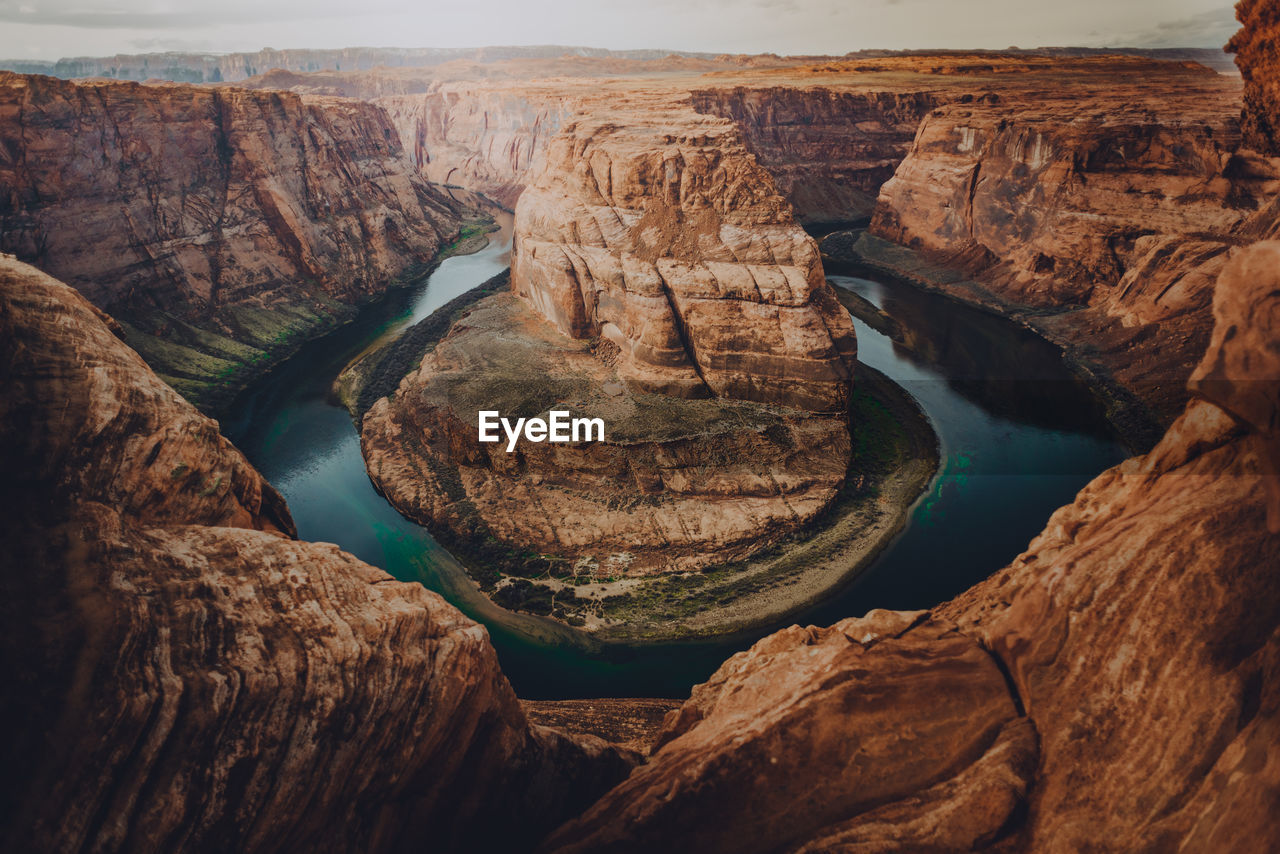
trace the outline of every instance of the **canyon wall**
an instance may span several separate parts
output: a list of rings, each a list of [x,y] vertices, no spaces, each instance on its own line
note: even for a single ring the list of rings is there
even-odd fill
[[[394,125],[379,107],[348,100],[304,98],[288,93],[98,82],[74,83],[0,73],[0,247],[66,281],[123,323],[130,341],[165,378],[196,402],[213,408],[303,338],[352,316],[351,306],[384,292],[390,284],[423,272],[447,239],[457,232],[457,215],[446,199],[426,183],[404,157]]]
[[[825,281],[815,243],[795,224],[788,203],[778,195],[769,176],[747,151],[734,124],[706,117],[663,99],[646,109],[611,115],[602,108],[563,126],[517,205],[511,288],[563,333],[575,338],[603,337],[619,350],[619,375],[644,390],[685,397],[713,396],[778,404],[817,411],[841,411],[847,403],[856,349],[852,324]]]
[[[752,851],[1025,850],[1228,851],[1273,850],[1280,842],[1273,816],[1280,799],[1280,592],[1274,577],[1280,558],[1280,242],[1243,251],[1223,269],[1214,296],[1214,337],[1189,386],[1195,397],[1155,449],[1100,475],[1005,569],[933,612],[876,612],[823,629],[791,627],[728,660],[665,724],[649,762],[545,843],[545,851]]]
[[[827,87],[755,86],[697,89],[690,94],[696,111],[733,120],[739,127],[747,145],[773,177],[779,191],[790,201],[800,222],[813,223],[859,220],[871,216],[881,184],[890,178],[910,147],[921,119],[943,96],[931,91],[844,91]]]
[[[7,256],[0,257],[0,370],[7,389],[0,402],[0,536],[7,554],[0,580],[0,703],[2,784],[0,846],[6,850],[393,851],[523,850],[625,775],[632,759],[590,737],[570,738],[528,723],[498,664],[484,629],[417,584],[403,584],[330,545],[297,542],[285,503],[205,417],[156,377],[118,337],[122,330],[72,289]]]
[[[422,174],[435,183],[461,186],[482,194],[512,210],[527,181],[527,172],[577,104],[577,99],[566,92],[534,82],[516,89],[461,83],[434,84],[429,93],[381,97],[376,102],[385,109],[397,129],[409,157]]]
[[[463,316],[391,396],[378,401],[363,419],[362,448],[372,481],[402,513],[427,525],[490,573],[485,586],[493,584],[498,568],[513,574],[601,579],[690,571],[741,559],[774,543],[815,517],[834,500],[845,477],[851,450],[847,417],[723,400],[684,400],[632,390],[587,342],[568,341],[519,299],[505,294],[487,299]],[[488,409],[510,418],[542,416],[551,408],[604,420],[604,440],[561,444],[521,442],[509,452],[506,441],[479,443],[477,411]],[[508,554],[484,544],[505,543]],[[572,587],[560,596],[574,600]]]
[[[1114,79],[1066,78],[1057,92],[1019,91],[1027,83],[1014,84],[968,102],[943,105],[924,118],[908,156],[882,188],[871,231],[969,275],[977,288],[937,282],[943,288],[1023,317],[1101,375],[1114,377],[1167,425],[1185,404],[1185,380],[1208,340],[1213,281],[1237,248],[1275,229],[1274,199],[1280,184],[1280,164],[1242,150],[1234,84],[1208,72],[1174,66],[1137,71],[1117,62]]]

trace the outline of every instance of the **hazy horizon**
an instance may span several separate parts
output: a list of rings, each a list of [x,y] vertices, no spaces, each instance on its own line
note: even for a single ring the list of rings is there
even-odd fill
[[[355,47],[470,48],[489,46],[562,45],[624,50],[647,49],[718,53],[841,54],[862,49],[991,49],[1051,46],[1116,47],[1221,47],[1237,28],[1232,6],[1219,0],[1148,0],[1120,5],[1110,0],[1079,0],[1075,3],[1003,0],[865,0],[655,0],[643,5],[613,6],[581,0],[547,0],[538,4],[493,0],[482,7],[407,5],[401,0],[365,0],[356,11],[333,0],[280,0],[270,3],[228,0],[215,10],[181,11],[164,0],[17,0],[0,0],[0,58],[51,61],[67,57],[161,52],[234,53],[264,49],[331,49]]]

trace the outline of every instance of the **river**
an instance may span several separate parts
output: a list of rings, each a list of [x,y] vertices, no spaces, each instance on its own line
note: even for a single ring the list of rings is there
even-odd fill
[[[851,585],[790,622],[825,624],[878,607],[913,609],[933,606],[1007,564],[1043,527],[1047,517],[1095,475],[1126,456],[1085,389],[1071,377],[1052,346],[1017,325],[909,287],[835,275],[832,283],[859,293],[898,321],[905,333],[897,343],[856,320],[860,359],[903,385],[921,405],[939,434],[943,464],[928,493],[917,502],[905,530]],[[424,281],[363,310],[355,322],[309,344],[240,396],[223,418],[223,430],[287,499],[302,539],[333,543],[402,580],[420,582],[487,626],[503,668],[520,696],[532,699],[610,696],[685,696],[726,658],[776,627],[730,638],[640,646],[601,645],[582,633],[546,619],[503,611],[479,594],[455,560],[425,529],[401,517],[372,487],[363,466],[356,429],[347,412],[330,401],[330,385],[346,363],[378,337],[395,333],[504,269],[510,260],[511,216],[499,214],[501,229],[482,252],[447,259]]]

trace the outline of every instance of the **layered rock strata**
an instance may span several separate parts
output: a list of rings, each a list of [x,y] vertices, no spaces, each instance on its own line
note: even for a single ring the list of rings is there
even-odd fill
[[[756,86],[697,89],[690,94],[693,107],[700,112],[730,119],[740,128],[746,143],[772,175],[780,192],[790,201],[800,222],[812,223],[848,221],[871,217],[881,185],[890,178],[909,150],[922,117],[948,95],[934,91],[843,91],[838,88],[791,86]]]
[[[42,77],[0,74],[0,233],[0,247],[66,281],[123,323],[130,341],[166,379],[199,404],[214,407],[304,337],[351,316],[351,306],[384,292],[390,284],[420,274],[457,229],[457,215],[446,199],[428,185],[404,157],[394,125],[379,107],[352,101],[306,98],[287,93],[97,82],[72,83]]]
[[[618,374],[640,389],[684,397],[712,396],[779,404],[816,411],[842,411],[847,403],[856,348],[852,324],[825,281],[816,245],[795,223],[788,204],[776,192],[770,177],[748,153],[735,126],[660,102],[646,110],[578,118],[551,142],[541,168],[517,206],[511,288],[563,333],[578,339],[601,337],[619,349]]]
[[[445,529],[441,536],[458,540],[465,554],[493,538],[508,546],[509,555],[485,552],[485,563],[517,572],[526,555],[538,571],[594,579],[690,570],[741,558],[774,542],[821,512],[836,496],[849,464],[850,442],[845,417],[732,400],[687,400],[628,389],[619,369],[601,360],[598,348],[561,336],[527,305],[509,294],[486,298],[462,318],[390,397],[377,402],[363,420],[362,447],[371,479],[404,514]],[[561,444],[521,442],[509,453],[505,441],[484,444],[478,440],[478,411],[495,410],[507,417],[547,417],[551,408],[604,420],[605,440]]]
[[[1241,0],[1235,5],[1237,18],[1243,26],[1224,49],[1235,56],[1235,62],[1244,80],[1244,107],[1241,118],[1246,145],[1259,152],[1273,156],[1280,156],[1280,126],[1276,123],[1280,114],[1280,52],[1277,48],[1277,36],[1280,32],[1280,7],[1270,0]]]
[[[1149,407],[1155,419],[1167,425],[1185,404],[1185,381],[1208,340],[1213,281],[1239,246],[1264,236],[1276,226],[1270,203],[1280,185],[1280,166],[1241,148],[1233,85],[1206,71],[1202,76],[1177,68],[1101,87],[1096,79],[1065,80],[1060,93],[1022,92],[1010,87],[967,102],[942,105],[923,120],[908,156],[882,188],[871,232],[966,273],[973,283],[934,282],[952,293],[1023,316],[1101,375],[1114,377]]]
[[[1280,796],[1280,768],[1275,749],[1280,728],[1280,590],[1273,570],[1280,565],[1280,347],[1280,243],[1250,248],[1226,266],[1216,286],[1214,338],[1190,385],[1195,398],[1153,451],[1102,474],[1060,511],[1014,563],[932,613],[877,612],[824,629],[792,627],[732,658],[666,722],[649,763],[547,841],[547,851],[737,850],[838,851],[936,850],[1049,851],[1270,850],[1280,844],[1273,813]]]
[[[536,158],[541,155],[567,115],[575,109],[579,99],[565,96],[565,86],[532,82],[515,90],[457,82],[433,83],[428,93],[381,97],[378,101],[395,125],[409,157],[422,174],[435,183],[462,186],[480,193],[509,209],[514,209]]]
[[[0,672],[4,678],[0,847],[10,850],[388,851],[392,850],[522,850],[626,774],[631,759],[594,738],[566,736],[529,724],[499,667],[484,630],[417,584],[403,584],[329,545],[297,542],[285,503],[205,417],[156,377],[114,333],[109,321],[73,290],[6,256],[0,259],[0,366],[7,390],[0,402],[0,535],[7,552],[0,584]]]
[[[788,205],[744,147],[733,124],[669,105],[664,98],[637,97],[611,114],[578,115],[552,140],[532,184],[519,198],[509,296],[489,298],[459,321],[392,397],[376,403],[363,420],[362,446],[374,484],[403,512],[472,546],[494,538],[512,551],[549,557],[557,574],[607,578],[696,569],[740,559],[797,530],[832,504],[845,477],[851,453],[847,416],[856,346],[851,322],[825,281],[814,242],[793,222]],[[553,445],[521,441],[516,449],[478,440],[478,411],[491,410],[509,418],[542,416],[557,408],[604,420],[607,441]]]

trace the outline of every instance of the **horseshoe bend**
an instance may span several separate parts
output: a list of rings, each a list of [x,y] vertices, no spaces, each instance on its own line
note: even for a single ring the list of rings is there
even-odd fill
[[[1263,851],[1280,844],[1280,326],[1280,161],[1275,2],[1242,0],[1232,21],[1148,15],[1191,47],[874,51],[816,56],[558,48],[271,50],[0,62],[0,172],[0,540],[3,544],[0,848],[17,851]],[[936,26],[969,32],[954,8],[935,7]],[[180,15],[153,25],[177,39]]]

